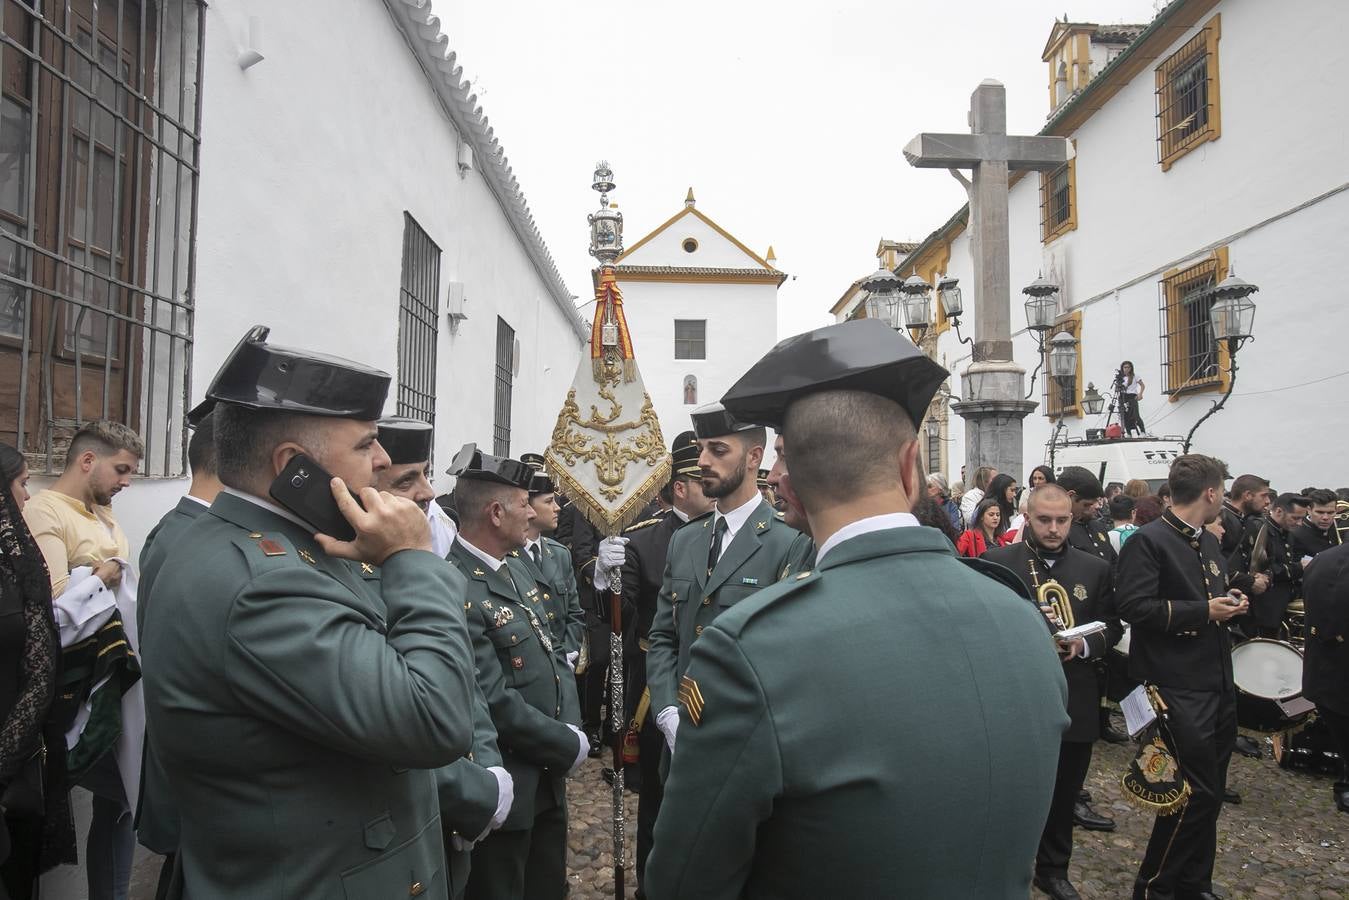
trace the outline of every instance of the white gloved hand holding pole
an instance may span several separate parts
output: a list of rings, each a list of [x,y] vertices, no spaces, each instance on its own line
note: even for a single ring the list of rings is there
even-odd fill
[[[605,591],[609,589],[609,572],[614,569],[621,568],[625,560],[625,547],[629,539],[622,537],[605,537],[598,546],[593,582],[596,591]]]

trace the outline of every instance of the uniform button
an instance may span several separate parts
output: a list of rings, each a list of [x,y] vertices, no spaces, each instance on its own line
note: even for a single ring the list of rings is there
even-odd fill
[[[414,882],[409,889],[410,896],[419,896],[424,892],[425,888],[421,882]]]
[[[546,600],[550,599],[550,595],[546,593],[543,594],[543,599]]]
[[[516,643],[518,639],[518,635],[512,635],[511,638],[512,643]]]
[[[677,600],[678,596],[677,592],[672,592],[672,600]]]
[[[702,606],[706,606],[710,605],[711,599],[710,597],[705,597],[702,602]]]
[[[703,631],[703,625],[698,625],[695,629],[695,634],[700,636]]]

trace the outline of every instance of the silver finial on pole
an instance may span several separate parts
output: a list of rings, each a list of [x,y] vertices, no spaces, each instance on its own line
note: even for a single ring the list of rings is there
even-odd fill
[[[589,253],[598,260],[601,266],[611,266],[622,253],[622,213],[610,207],[608,193],[614,190],[613,173],[607,161],[601,160],[596,164],[592,188],[600,193],[600,209],[588,216],[591,235]]]

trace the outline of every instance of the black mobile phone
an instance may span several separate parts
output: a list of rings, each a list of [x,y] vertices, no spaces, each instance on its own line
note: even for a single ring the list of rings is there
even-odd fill
[[[330,487],[332,476],[306,454],[296,454],[269,487],[269,494],[276,503],[302,520],[315,532],[325,534],[342,541],[354,540],[357,533],[339,510]],[[352,492],[353,499],[359,504],[359,498]]]

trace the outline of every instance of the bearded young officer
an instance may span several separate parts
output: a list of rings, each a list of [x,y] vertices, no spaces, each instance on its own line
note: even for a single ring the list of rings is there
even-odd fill
[[[649,632],[655,616],[671,539],[679,528],[711,511],[715,500],[702,493],[698,443],[693,431],[682,432],[671,443],[671,478],[661,493],[671,508],[627,528],[621,537],[604,539],[598,551],[603,564],[596,570],[603,590],[608,588],[607,575],[610,568],[622,565],[625,669],[627,676],[625,716],[637,733],[638,755],[636,775],[625,782],[639,793],[635,856],[638,898],[644,898],[645,867],[652,845],[654,827],[663,793],[659,768],[665,741],[654,722],[646,676],[646,658],[649,646]]]
[[[584,764],[590,743],[579,727],[570,686],[563,681],[572,677],[542,617],[540,590],[525,565],[510,554],[524,546],[534,512],[527,495],[535,470],[521,461],[485,455],[469,443],[456,456],[449,473],[457,476],[455,493],[461,528],[448,560],[468,579],[467,614],[478,678],[490,709],[505,767],[514,780],[514,800],[506,822],[475,845],[466,896],[470,900],[560,900],[566,895],[566,777]]]
[[[919,525],[908,509],[922,491],[915,426],[947,372],[882,323],[860,319],[783,340],[732,387],[723,400],[738,419],[770,425],[784,435],[792,487],[802,503],[819,546],[817,566],[742,601],[709,625],[695,644],[680,689],[682,723],[647,873],[650,898],[824,897],[1025,898],[1030,890],[1030,862],[1049,806],[1061,734],[1068,723],[1064,675],[1041,614],[1011,590],[959,564],[947,538]],[[879,672],[887,684],[882,700],[874,690]],[[940,686],[932,691],[904,689],[919,683]]]
[[[670,543],[660,594],[648,638],[647,681],[656,724],[673,753],[680,719],[677,703],[679,680],[687,666],[690,646],[719,614],[780,578],[789,562],[809,539],[783,523],[759,492],[755,476],[766,444],[765,428],[736,421],[719,402],[694,409],[691,418],[699,446],[700,486],[705,496],[715,500],[714,510],[680,529]]]
[[[196,422],[211,411],[223,491],[178,540],[153,583],[142,646],[149,740],[175,798],[181,825],[175,876],[183,895],[198,900],[273,897],[320,900],[340,896],[448,896],[433,770],[467,753],[473,735],[473,663],[462,607],[463,581],[430,551],[426,517],[414,503],[373,489],[374,475],[390,465],[375,430],[391,376],[346,360],[267,344],[268,329],[258,325],[233,350],[191,416]],[[324,534],[269,499],[269,486],[294,458],[302,452],[333,476],[330,482],[306,467],[356,533],[348,543]],[[346,561],[363,560],[383,568],[377,603]]]
[[[1055,900],[1076,900],[1080,897],[1068,877],[1075,821],[1093,830],[1114,831],[1115,821],[1098,814],[1079,799],[1090,766],[1093,742],[1100,736],[1099,706],[1102,695],[1096,664],[1121,637],[1123,630],[1113,613],[1112,576],[1109,563],[1066,543],[1073,518],[1071,497],[1059,484],[1045,484],[1033,491],[1029,501],[1025,539],[985,553],[984,561],[1005,565],[1022,580],[1033,597],[1050,581],[1059,585],[1067,598],[1068,608],[1053,615],[1053,631],[1097,621],[1107,624],[1106,631],[1058,645],[1068,689],[1069,728],[1062,737],[1050,810],[1036,854],[1034,885]]]
[[[1162,732],[1191,791],[1182,814],[1157,815],[1134,885],[1134,900],[1170,900],[1174,898],[1218,898],[1211,881],[1217,842],[1217,824],[1237,732],[1236,701],[1231,657],[1232,643],[1226,623],[1249,610],[1249,602],[1239,590],[1228,592],[1219,541],[1205,526],[1219,519],[1226,468],[1220,459],[1189,453],[1172,461],[1168,475],[1173,505],[1160,518],[1136,530],[1122,548],[1115,593],[1117,611],[1131,626],[1129,675],[1156,688],[1168,711],[1168,728]]]
[[[470,869],[470,854],[473,844],[504,823],[513,802],[513,779],[503,766],[496,735],[484,694],[474,681],[474,732],[472,748],[467,756],[435,771],[448,872],[447,880],[451,898],[463,898]],[[428,423],[408,417],[385,417],[378,421],[379,442],[390,457],[390,466],[375,475],[377,489],[411,500],[431,518],[439,508],[433,501],[436,494],[429,481],[434,428]],[[367,563],[352,564],[356,574],[373,587],[377,598],[382,570]],[[463,592],[443,598],[446,603],[462,603]]]

